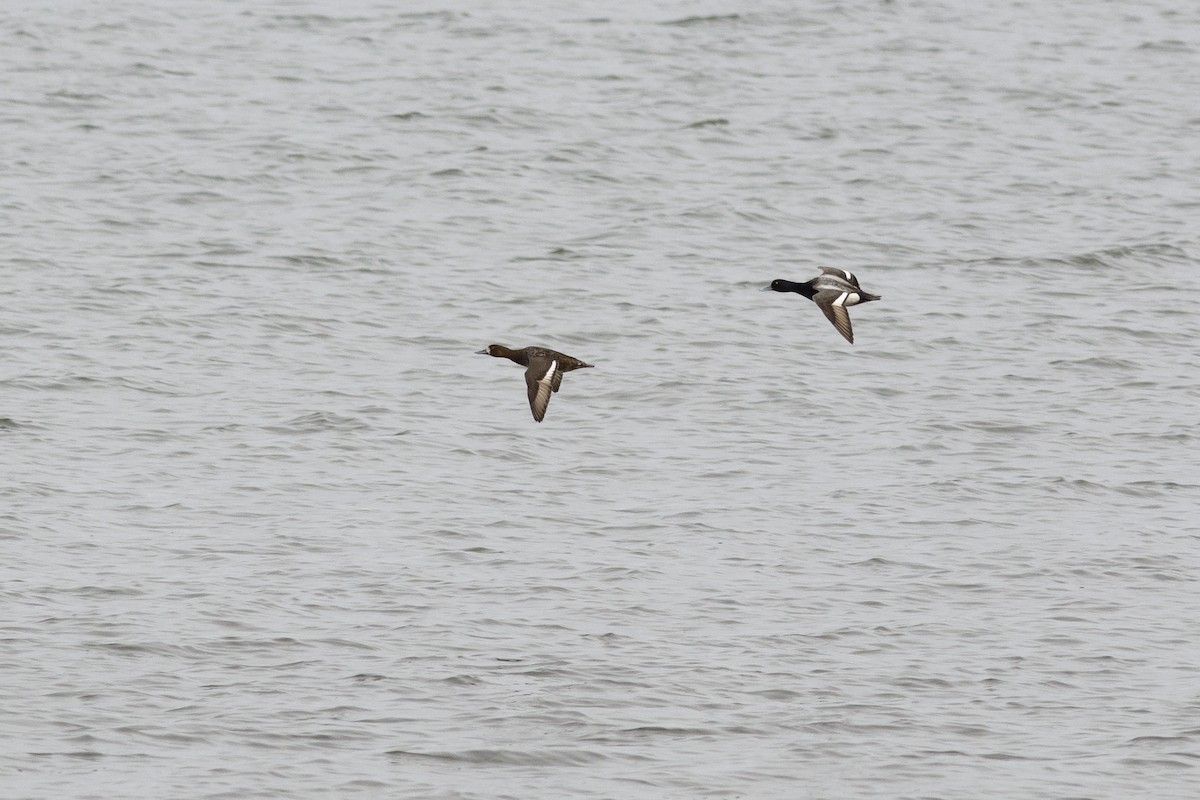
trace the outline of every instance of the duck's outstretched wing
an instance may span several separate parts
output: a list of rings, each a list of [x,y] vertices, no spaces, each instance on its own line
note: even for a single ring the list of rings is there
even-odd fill
[[[848,293],[835,290],[823,290],[816,293],[813,297],[813,301],[821,310],[838,331],[849,343],[853,344],[853,333],[850,319],[847,309],[841,304],[845,299]]]
[[[819,268],[823,274],[829,275],[846,280],[857,289],[861,289],[858,280],[855,275],[848,271],[843,269],[823,266]]]
[[[551,394],[557,391],[562,379],[562,373],[559,369],[557,360],[551,360],[544,371],[537,369],[538,365],[533,365],[525,372],[530,407],[535,421],[541,422],[545,415]]]

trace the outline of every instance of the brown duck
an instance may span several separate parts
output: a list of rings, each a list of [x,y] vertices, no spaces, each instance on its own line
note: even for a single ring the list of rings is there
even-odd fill
[[[485,349],[477,352],[477,354],[508,358],[518,364],[526,367],[525,376],[530,407],[535,421],[540,423],[545,415],[551,394],[559,390],[564,373],[581,368],[589,368],[595,366],[553,350],[535,346],[525,347],[515,350],[499,344],[491,344]]]

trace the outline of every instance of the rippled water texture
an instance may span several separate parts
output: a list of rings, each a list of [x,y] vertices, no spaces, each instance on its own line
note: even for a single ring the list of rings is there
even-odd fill
[[[1168,0],[1000,4],[920,2],[553,4],[505,0],[456,6],[361,3],[32,3],[0,11],[0,271],[0,435],[6,479],[0,482],[0,795],[6,798],[963,798],[1195,798],[1200,758],[1197,550],[1200,256],[1200,10]],[[805,298],[757,291],[774,277],[805,280],[823,263],[848,268],[884,300],[852,310],[857,343],[850,347]],[[597,365],[567,376],[542,425],[531,420],[519,367],[472,353],[490,343],[551,346]]]

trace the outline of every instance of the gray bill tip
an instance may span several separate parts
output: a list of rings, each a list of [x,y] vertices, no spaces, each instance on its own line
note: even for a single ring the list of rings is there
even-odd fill
[[[478,351],[474,351],[474,354],[488,355],[489,354],[486,348]]]

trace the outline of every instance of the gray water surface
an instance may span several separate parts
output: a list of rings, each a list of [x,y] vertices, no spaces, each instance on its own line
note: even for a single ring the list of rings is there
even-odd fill
[[[1200,776],[1197,412],[1200,405],[1200,103],[1200,9],[1169,0],[1000,4],[898,2],[583,4],[500,0],[455,6],[314,2],[53,3],[0,11],[0,448],[0,688],[0,796],[7,798],[1195,798]],[[853,309],[853,347],[804,298],[756,291],[775,277],[805,280],[823,263],[850,269],[883,300]],[[551,346],[597,365],[568,375],[541,426],[531,420],[519,367],[472,353],[490,343]]]

